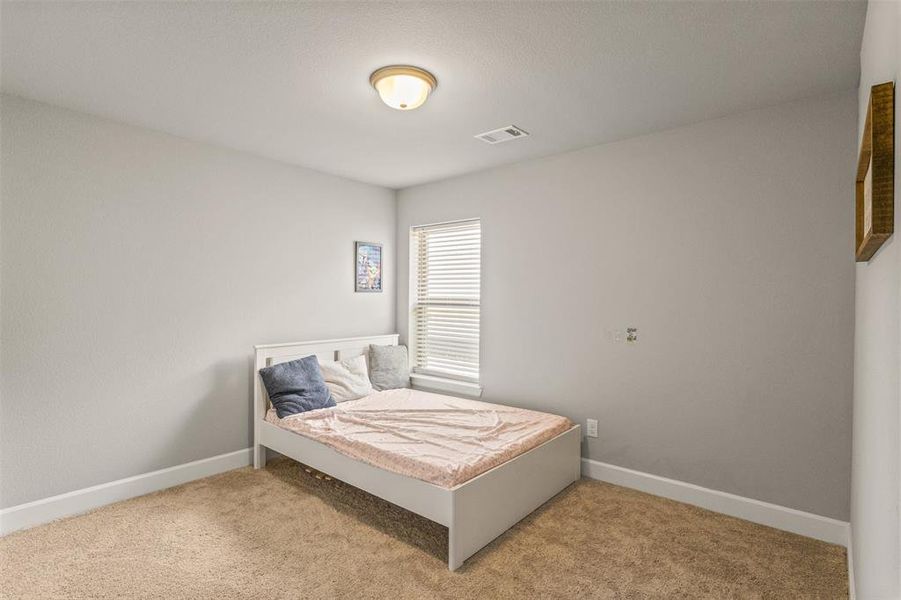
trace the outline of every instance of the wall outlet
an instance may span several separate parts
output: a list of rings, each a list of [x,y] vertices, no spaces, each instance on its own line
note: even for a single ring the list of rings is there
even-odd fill
[[[631,327],[626,329],[626,343],[638,343],[638,328]]]
[[[595,419],[587,419],[587,428],[586,435],[589,437],[598,438],[598,421]]]

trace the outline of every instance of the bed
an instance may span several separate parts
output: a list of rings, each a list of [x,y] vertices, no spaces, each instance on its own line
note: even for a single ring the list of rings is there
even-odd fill
[[[554,430],[542,429],[541,438],[520,448],[509,447],[514,443],[524,443],[525,435],[510,437],[498,436],[492,449],[471,451],[461,465],[448,465],[448,457],[438,457],[435,472],[423,470],[421,465],[385,461],[367,445],[362,452],[344,438],[345,445],[315,434],[316,419],[279,420],[271,413],[266,391],[258,374],[261,368],[315,354],[322,361],[342,360],[367,353],[370,345],[397,345],[398,335],[391,335],[256,346],[254,366],[254,468],[265,467],[267,448],[436,522],[448,527],[448,568],[455,571],[469,557],[580,477],[580,426],[568,423],[562,428],[556,420]],[[410,407],[411,392],[398,391],[348,403],[342,410],[353,416],[353,410],[371,412],[377,403],[392,408]],[[437,402],[466,409],[476,406],[440,396],[424,395],[411,397],[414,401]],[[390,420],[409,412],[389,412]]]

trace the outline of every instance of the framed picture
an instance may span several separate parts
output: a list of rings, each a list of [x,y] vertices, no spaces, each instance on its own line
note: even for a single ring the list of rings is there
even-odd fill
[[[382,292],[382,244],[363,242],[355,242],[355,292]]]
[[[856,176],[856,244],[855,253],[857,262],[868,262],[881,246],[893,233],[894,213],[894,133],[893,129],[894,111],[894,85],[892,81],[872,87],[867,111]]]

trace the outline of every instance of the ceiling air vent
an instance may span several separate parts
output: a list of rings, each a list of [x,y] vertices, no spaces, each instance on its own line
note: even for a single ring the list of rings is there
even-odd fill
[[[512,140],[529,136],[528,132],[514,125],[504,127],[475,135],[476,138],[490,144],[496,144]]]

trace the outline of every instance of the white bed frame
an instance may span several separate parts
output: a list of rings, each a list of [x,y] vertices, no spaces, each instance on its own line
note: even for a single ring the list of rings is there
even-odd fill
[[[256,346],[254,370],[254,467],[258,469],[266,465],[266,448],[270,449],[447,527],[449,531],[448,567],[455,571],[464,561],[570,484],[580,478],[580,427],[576,425],[543,444],[464,483],[449,489],[385,470],[346,456],[321,443],[276,426],[264,420],[270,403],[258,373],[261,368],[313,354],[323,360],[341,360],[368,352],[369,345],[397,345],[398,334],[378,336]]]

